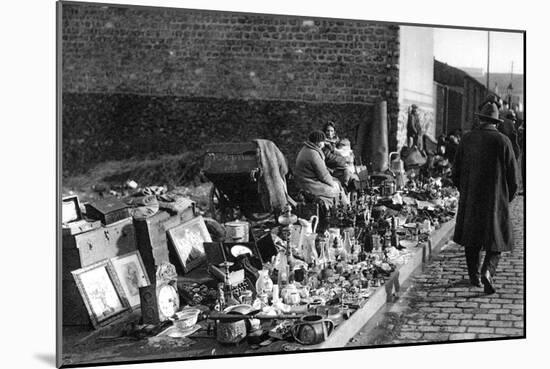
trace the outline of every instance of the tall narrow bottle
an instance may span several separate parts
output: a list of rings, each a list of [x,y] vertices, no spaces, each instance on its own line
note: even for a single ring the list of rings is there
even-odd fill
[[[391,229],[391,246],[396,247],[398,247],[399,243],[399,238],[397,234],[397,221],[395,215],[393,218],[392,216]]]
[[[278,284],[280,289],[288,284],[289,274],[289,267],[288,263],[287,256],[284,250],[279,251],[279,262],[276,269],[278,270]]]

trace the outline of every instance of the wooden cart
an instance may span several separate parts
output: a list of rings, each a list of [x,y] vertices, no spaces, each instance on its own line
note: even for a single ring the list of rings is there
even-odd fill
[[[210,196],[210,200],[212,216],[222,223],[234,219],[234,211],[241,211],[247,218],[253,213],[262,213],[267,212],[261,200],[261,186],[259,181],[262,173],[259,151],[255,142],[245,142],[241,143],[217,143],[205,145],[206,153],[203,169],[205,175],[213,184]]]

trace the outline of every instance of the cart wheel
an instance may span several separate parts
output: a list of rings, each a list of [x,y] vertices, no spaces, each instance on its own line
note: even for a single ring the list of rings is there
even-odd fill
[[[222,215],[223,214],[224,200],[220,191],[213,185],[210,191],[210,209],[211,217],[218,221],[223,222]]]
[[[212,218],[213,218],[221,223],[225,223],[231,216],[234,210],[230,204],[228,199],[226,195],[222,193],[219,189],[213,186],[210,193],[210,210]]]

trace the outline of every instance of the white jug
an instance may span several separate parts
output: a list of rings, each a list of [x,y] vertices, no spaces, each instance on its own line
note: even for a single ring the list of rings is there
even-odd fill
[[[306,236],[310,235],[316,232],[316,230],[318,223],[318,217],[314,215],[308,220],[310,221],[303,219],[299,218],[298,221],[300,223],[301,227],[299,246],[300,250],[305,243],[305,240]],[[316,223],[313,225],[314,221]]]

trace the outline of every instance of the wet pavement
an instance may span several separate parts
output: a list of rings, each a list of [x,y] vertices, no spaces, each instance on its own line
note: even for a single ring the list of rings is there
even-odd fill
[[[394,300],[388,304],[348,343],[347,347],[401,344],[499,338],[520,337],[525,335],[524,320],[524,197],[519,195],[511,204],[511,209],[515,244],[513,252],[503,254],[495,278],[496,294],[485,295],[482,288],[470,287],[467,274],[463,247],[451,242],[443,247],[441,253],[424,266],[423,270],[411,278],[410,282]]]

